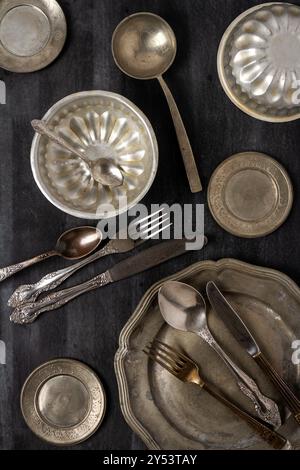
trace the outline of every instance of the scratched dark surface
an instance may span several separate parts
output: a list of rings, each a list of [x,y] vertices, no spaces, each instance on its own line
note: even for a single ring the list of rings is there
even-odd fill
[[[263,123],[245,115],[231,104],[219,84],[216,68],[216,55],[219,42],[225,29],[239,13],[262,2],[243,0],[61,0],[68,24],[68,39],[62,54],[52,65],[42,71],[26,75],[10,73],[0,69],[0,79],[5,81],[7,88],[7,105],[0,105],[0,265],[5,266],[47,250],[53,246],[58,235],[65,230],[86,223],[56,209],[44,198],[36,186],[31,173],[29,157],[33,134],[29,120],[41,117],[56,101],[73,92],[96,89],[110,90],[124,95],[138,105],[150,119],[156,132],[160,150],[159,174],[144,202],[148,203],[206,203],[206,192],[193,196],[189,190],[167,105],[157,81],[137,81],[124,76],[115,66],[109,49],[112,31],[122,18],[137,11],[152,11],[164,17],[173,27],[178,40],[178,53],[175,63],[165,76],[176,98],[188,131],[205,187],[214,169],[223,159],[237,152],[255,150],[270,154],[283,164],[291,175],[295,191],[295,202],[291,216],[282,228],[268,237],[255,240],[239,239],[228,234],[218,227],[206,209],[206,232],[211,242],[204,252],[194,252],[139,276],[79,298],[58,312],[47,314],[29,328],[13,326],[9,321],[8,297],[19,284],[36,282],[45,273],[65,265],[61,259],[50,260],[28,270],[1,284],[0,289],[0,337],[7,345],[7,365],[0,367],[0,449],[54,449],[35,437],[23,421],[19,406],[20,389],[28,374],[41,363],[57,357],[70,357],[84,361],[97,371],[106,388],[108,403],[106,418],[100,430],[90,439],[74,449],[143,449],[144,445],[125,423],[120,410],[113,361],[120,331],[144,293],[154,282],[199,260],[231,257],[280,270],[300,282],[300,256],[299,231],[300,203],[298,197],[300,166],[300,123],[275,124]],[[76,282],[108,268],[116,259],[110,258],[98,262],[76,276]]]

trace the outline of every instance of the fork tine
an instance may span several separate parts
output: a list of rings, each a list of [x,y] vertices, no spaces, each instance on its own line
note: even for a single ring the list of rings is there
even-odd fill
[[[154,226],[152,225],[159,222],[162,223],[167,219],[169,220],[169,218],[168,214],[162,213],[161,215],[153,219],[153,220],[149,218],[145,223],[134,226],[136,231],[139,232],[141,232],[148,227]],[[138,229],[136,228],[139,227]]]
[[[159,214],[163,214],[162,215],[165,213],[164,209],[161,209],[153,213],[148,216],[147,216],[142,219],[132,223],[132,227],[140,225],[144,222],[150,220],[155,216]]]
[[[150,351],[148,351],[144,350],[143,352],[152,360],[157,363],[162,367],[165,369],[174,376],[177,377],[178,375],[177,371],[171,366],[162,358],[162,359],[155,354]]]
[[[168,350],[174,354],[178,357],[185,363],[191,363],[191,359],[183,354],[176,350],[172,347],[165,343],[156,339],[155,339],[153,343],[156,343],[160,345],[167,350]]]
[[[158,345],[153,345],[153,343],[150,347],[150,351],[166,360],[171,365],[175,368],[180,369],[185,366],[184,362],[179,359],[176,354],[171,353],[160,346]]]
[[[151,231],[156,227],[152,227],[152,230],[151,228],[150,232],[151,233],[147,232],[144,234],[142,234],[140,235],[142,239],[147,240],[154,238],[157,235],[163,232],[173,225],[171,222],[170,224],[163,226],[156,231],[154,232]],[[148,233],[148,236],[147,234]]]

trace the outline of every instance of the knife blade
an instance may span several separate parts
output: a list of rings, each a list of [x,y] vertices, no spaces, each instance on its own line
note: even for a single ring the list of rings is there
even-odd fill
[[[179,256],[185,253],[187,241],[185,238],[180,240],[173,240],[160,243],[122,261],[108,270],[113,282],[122,280],[138,274],[163,263],[171,259]]]
[[[268,376],[269,378],[280,393],[285,403],[292,413],[299,426],[300,424],[300,401],[293,391],[290,386],[270,363],[264,355],[254,338],[247,327],[231,304],[227,300],[213,281],[210,281],[206,287],[207,295],[211,305],[217,314],[223,321],[229,330],[242,346]]]
[[[231,304],[227,300],[213,281],[207,283],[206,289],[208,298],[213,309],[222,320],[228,329],[248,353],[253,357],[261,352],[257,343],[245,324]]]

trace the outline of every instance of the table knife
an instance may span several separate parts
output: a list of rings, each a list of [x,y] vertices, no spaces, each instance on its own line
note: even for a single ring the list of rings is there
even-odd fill
[[[52,293],[40,300],[35,302],[28,302],[21,305],[15,309],[10,318],[12,322],[19,324],[29,324],[34,322],[41,313],[57,309],[84,293],[130,277],[150,269],[185,253],[187,241],[185,238],[181,240],[173,240],[160,243],[122,261],[103,273],[86,282],[74,286],[70,288]],[[204,237],[204,245],[208,242]]]
[[[245,324],[242,320],[237,312],[224,296],[214,282],[210,281],[207,285],[207,295],[212,307],[217,314],[240,344],[257,363],[268,376],[281,395],[288,408],[289,408],[298,424],[300,424],[300,401],[295,395],[290,387],[265,357],[256,341]]]

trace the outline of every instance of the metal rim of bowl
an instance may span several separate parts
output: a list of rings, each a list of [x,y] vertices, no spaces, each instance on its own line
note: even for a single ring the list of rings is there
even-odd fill
[[[167,21],[163,18],[155,13],[142,11],[143,12],[137,12],[126,17],[122,20],[120,22],[116,27],[113,33],[111,43],[111,49],[113,58],[118,68],[126,75],[132,78],[145,81],[148,80],[157,79],[157,75],[150,76],[146,77],[138,77],[128,73],[128,72],[121,67],[115,53],[114,44],[116,36],[120,27],[130,19],[137,16],[142,15],[151,16],[157,18],[163,22],[171,31],[173,35],[174,39],[174,54],[172,60],[165,69],[161,72],[160,76],[164,75],[165,72],[171,67],[175,60],[177,53],[177,40],[173,29]]]
[[[217,68],[220,82],[226,94],[233,104],[248,115],[262,121],[274,123],[281,123],[294,121],[300,118],[300,112],[294,115],[288,116],[277,117],[258,112],[243,104],[232,90],[228,83],[225,73],[224,61],[225,57],[225,51],[228,39],[238,24],[245,18],[252,13],[264,7],[274,5],[295,5],[288,2],[287,3],[281,2],[268,2],[257,5],[245,11],[236,18],[228,27],[223,35],[218,49],[217,58]]]
[[[51,193],[41,177],[37,160],[38,158],[38,150],[42,136],[35,134],[32,144],[30,157],[31,161],[31,167],[36,184],[44,196],[56,207],[67,214],[80,218],[91,220],[95,220],[106,219],[118,216],[128,211],[142,200],[151,188],[157,173],[158,168],[159,154],[157,139],[152,126],[150,122],[143,112],[133,103],[129,100],[121,95],[111,92],[98,90],[88,91],[80,92],[69,95],[55,103],[47,112],[42,119],[46,121],[52,118],[61,107],[71,102],[75,99],[81,97],[89,97],[93,94],[97,96],[103,96],[117,100],[124,104],[143,122],[144,126],[147,131],[151,144],[153,156],[153,162],[151,174],[147,184],[144,188],[134,200],[126,206],[115,210],[104,215],[99,213],[94,214],[70,208],[69,206],[58,201]]]

